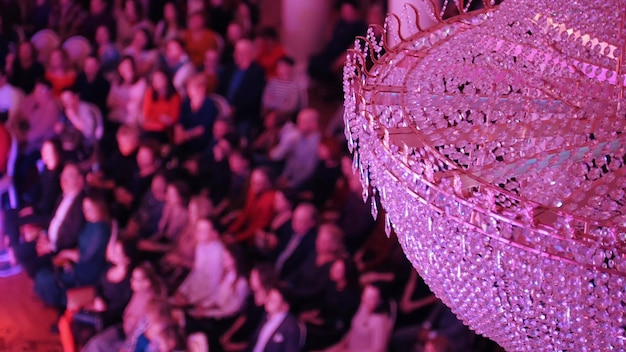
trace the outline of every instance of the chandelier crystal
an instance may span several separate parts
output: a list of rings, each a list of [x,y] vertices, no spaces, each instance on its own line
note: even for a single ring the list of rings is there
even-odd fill
[[[408,10],[403,19],[389,15],[382,40],[371,27],[366,38],[357,38],[344,66],[345,134],[364,188],[364,198],[377,197],[386,211],[386,231],[395,231],[407,257],[434,292],[466,325],[511,351],[556,350],[579,351],[626,350],[626,191],[626,115],[625,92],[626,0],[585,1],[535,0],[506,0],[498,6],[486,2],[484,9],[467,13],[468,3],[457,2],[461,15],[442,21],[439,10],[430,4],[436,24],[426,29],[420,28],[417,11]],[[377,202],[372,200],[372,214],[377,216]]]

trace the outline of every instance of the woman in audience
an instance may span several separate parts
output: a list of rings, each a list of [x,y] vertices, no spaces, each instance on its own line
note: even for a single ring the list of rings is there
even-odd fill
[[[274,192],[274,199],[273,203],[274,215],[268,227],[256,231],[254,241],[255,239],[255,254],[264,260],[269,260],[272,254],[276,249],[278,245],[278,239],[275,234],[278,233],[285,233],[289,227],[292,217],[293,201],[287,197],[285,190],[278,190]]]
[[[96,44],[95,52],[100,60],[103,72],[108,79],[111,72],[115,71],[118,65],[120,58],[120,54],[114,43],[115,41],[109,27],[105,25],[101,25],[96,28],[95,40]]]
[[[243,253],[235,247],[227,247],[227,249],[222,257],[223,272],[219,282],[217,292],[213,295],[212,299],[202,302],[202,305],[195,305],[189,310],[187,310],[185,320],[185,330],[189,333],[203,331],[208,337],[210,349],[216,348],[219,338],[232,324],[235,320],[237,316],[243,308],[249,292],[246,274]]]
[[[66,297],[67,289],[80,286],[95,284],[100,277],[106,266],[105,253],[111,230],[106,203],[101,199],[89,195],[83,199],[82,206],[83,213],[86,221],[78,236],[78,249],[66,249],[59,252],[52,260],[56,270],[42,269],[35,275],[35,291],[45,303],[58,307],[65,307],[67,302]]]
[[[75,351],[77,347],[81,347],[93,336],[98,332],[114,324],[121,323],[123,312],[131,297],[132,293],[130,285],[130,279],[132,271],[131,263],[133,252],[132,243],[116,240],[107,247],[106,257],[110,266],[95,285],[93,292],[94,296],[93,300],[84,304],[78,300],[72,299],[78,295],[72,291],[68,292],[68,303],[66,312],[59,322],[59,328],[61,340],[65,352]]]
[[[24,41],[19,44],[16,57],[13,61],[11,68],[8,71],[10,84],[20,89],[27,95],[33,91],[36,81],[44,76],[44,68],[42,64],[37,61],[37,51],[33,44],[29,41]]]
[[[343,233],[336,225],[327,223],[320,225],[315,243],[315,252],[306,259],[301,266],[294,271],[286,280],[288,286],[288,290],[295,299],[294,305],[292,308],[296,311],[310,310],[320,306],[323,301],[326,288],[333,283],[330,277],[330,269],[335,261],[346,256],[345,248],[343,242]]]
[[[159,297],[154,297],[146,304],[145,312],[137,326],[131,334],[127,337],[123,347],[118,351],[123,352],[160,352],[158,340],[163,337],[164,330],[169,326],[176,326],[172,317],[172,310],[166,299]],[[166,351],[171,351],[178,344],[174,341],[174,346]]]
[[[380,289],[372,284],[365,287],[361,296],[361,303],[351,323],[351,327],[347,334],[340,343],[330,348],[327,352],[349,352],[353,351],[374,352],[384,352],[388,350],[388,344],[393,325],[387,302],[383,298]]]
[[[219,78],[222,73],[222,68],[219,62],[220,55],[218,50],[214,49],[208,49],[204,54],[204,59],[202,65],[201,73],[205,75],[206,81],[206,94],[209,95],[215,93],[219,84]]]
[[[109,120],[116,123],[132,126],[138,126],[140,120],[142,104],[147,86],[146,80],[139,75],[137,71],[134,59],[130,56],[126,56],[119,62],[118,69],[119,78],[113,81],[107,100],[107,105],[109,109]]]
[[[58,98],[63,90],[72,86],[76,82],[77,74],[74,69],[67,53],[63,48],[57,48],[51,52],[44,76],[52,85],[53,95]]]
[[[174,248],[168,252],[160,263],[161,270],[167,277],[166,281],[169,285],[168,289],[175,290],[192,268],[195,258],[196,236],[196,227],[199,220],[203,219],[207,219],[211,216],[214,209],[210,199],[204,195],[196,195],[190,199],[188,212],[189,220],[185,228],[179,237]]]
[[[274,215],[274,192],[271,181],[270,171],[262,168],[258,168],[252,171],[249,183],[247,196],[244,207],[233,222],[228,228],[228,235],[225,240],[241,243],[251,244],[251,243],[256,232],[269,226]]]
[[[161,70],[156,70],[151,75],[150,86],[146,91],[143,103],[143,119],[142,128],[145,133],[145,137],[157,140],[162,143],[168,142],[170,129],[178,122],[180,110],[181,100],[172,83],[171,79],[165,71]]]
[[[153,254],[147,256],[152,259],[160,258],[164,252],[171,250],[173,245],[184,230],[188,222],[188,205],[190,196],[188,186],[180,180],[176,180],[169,183],[166,190],[165,203],[163,210],[162,216],[159,222],[157,231],[153,236],[148,239],[140,240],[138,244],[139,249]]]
[[[174,1],[167,1],[163,6],[163,18],[156,25],[154,36],[154,42],[156,46],[162,50],[164,45],[168,40],[181,37],[184,30],[184,25],[183,16],[179,11]]]
[[[122,323],[114,325],[104,330],[90,339],[83,349],[83,352],[118,351],[124,346],[124,342],[138,327],[142,319],[145,315],[148,302],[155,298],[164,297],[164,289],[162,283],[151,265],[147,264],[142,264],[133,270],[130,283],[132,292],[131,298],[123,313]]]
[[[140,76],[145,76],[151,72],[156,67],[158,60],[158,53],[153,44],[149,31],[145,28],[140,28],[134,33],[133,38],[129,45],[122,51],[123,55],[133,57],[136,63],[137,71]]]
[[[305,350],[321,350],[329,347],[339,342],[346,333],[350,327],[350,322],[359,307],[360,293],[356,269],[353,263],[347,258],[342,258],[334,261],[330,269],[330,277],[332,284],[328,285],[325,290],[322,303],[315,309],[310,311],[304,312],[300,315],[300,319],[306,324],[307,329]]]
[[[196,240],[194,263],[192,270],[175,292],[170,301],[174,305],[180,307],[196,306],[199,307],[208,307],[215,301],[221,280],[225,271],[223,267],[224,262],[223,258],[225,254],[226,250],[217,232],[210,221],[206,219],[202,219],[197,221],[195,230]]]
[[[206,92],[207,82],[203,74],[198,74],[191,77],[187,82],[187,93],[188,97],[182,102],[179,122],[175,125],[173,142],[177,147],[178,150],[177,155],[182,158],[200,153],[210,146],[212,141],[212,128],[218,113],[217,107],[213,101],[207,97]]]
[[[115,12],[115,16],[117,24],[117,42],[119,46],[123,48],[128,46],[131,42],[136,32],[141,29],[148,29],[150,34],[149,38],[152,38],[153,27],[149,20],[145,16],[140,0],[123,0],[121,9],[118,7]]]

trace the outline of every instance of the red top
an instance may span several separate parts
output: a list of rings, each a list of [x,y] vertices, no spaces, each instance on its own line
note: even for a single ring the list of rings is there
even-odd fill
[[[143,102],[143,114],[144,116],[142,128],[146,131],[155,132],[161,132],[166,131],[169,127],[174,125],[179,119],[181,100],[180,96],[175,93],[167,100],[160,97],[154,100],[152,88],[148,88],[146,91]]]
[[[274,216],[274,206],[275,190],[268,190],[255,197],[249,193],[244,208],[228,229],[228,232],[235,236],[236,241],[243,242],[252,239],[257,231],[268,227],[271,223]]]
[[[7,171],[8,162],[11,145],[11,136],[7,128],[2,124],[0,124],[0,174],[4,175]]]

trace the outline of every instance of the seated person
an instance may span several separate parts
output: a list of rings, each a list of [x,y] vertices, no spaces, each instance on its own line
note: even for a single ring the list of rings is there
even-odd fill
[[[274,192],[271,181],[270,171],[262,168],[256,168],[251,174],[245,206],[228,228],[225,240],[232,242],[233,241],[240,243],[244,242],[250,244],[256,232],[269,226],[273,216],[274,210]]]
[[[276,76],[270,79],[265,87],[263,94],[262,107],[264,111],[270,110],[275,110],[285,114],[294,115],[303,108],[307,98],[302,94],[303,90],[300,85],[295,79],[293,73],[295,62],[291,57],[283,56],[277,60],[276,67]]]
[[[63,309],[67,303],[66,291],[71,288],[95,284],[100,277],[106,266],[105,254],[111,231],[106,203],[101,199],[91,196],[87,196],[82,199],[82,206],[85,222],[78,236],[78,247],[64,249],[56,253],[52,261],[54,266],[43,268],[36,273],[34,280],[36,293],[46,304]]]
[[[110,83],[104,77],[101,70],[100,60],[97,56],[91,55],[86,58],[83,64],[83,71],[78,76],[75,84],[80,96],[80,100],[93,104],[98,107],[103,114],[106,115],[106,101],[110,88]]]
[[[277,286],[271,289],[268,294],[265,304],[265,310],[266,314],[264,318],[254,334],[250,338],[247,351],[302,351],[301,341],[301,331],[297,320],[290,312],[290,304],[286,293],[282,288]]]
[[[64,121],[59,123],[55,126],[55,130],[60,136],[62,143],[63,149],[75,158],[79,160],[83,160],[90,156],[96,143],[98,138],[98,126],[102,124],[102,115],[98,108],[94,105],[80,100],[79,92],[73,87],[71,88],[66,88],[62,91],[60,99],[63,110]]]
[[[159,141],[161,143],[168,143],[169,137],[172,127],[178,122],[180,113],[181,98],[175,90],[170,78],[166,72],[162,70],[156,70],[151,74],[150,85],[146,92],[143,102],[143,117],[141,126],[144,132],[145,137]]]
[[[177,149],[177,155],[182,158],[196,154],[201,153],[211,145],[213,137],[212,132],[213,125],[218,115],[218,110],[213,100],[206,96],[206,79],[203,75],[199,74],[191,77],[187,83],[187,97],[182,103],[180,109],[180,117],[178,122],[174,128],[174,136],[173,141]]]
[[[185,44],[185,48],[191,61],[195,67],[199,67],[202,65],[204,58],[204,53],[208,50],[219,50],[218,34],[205,27],[205,14],[202,12],[195,12],[190,14],[188,20],[188,28],[183,35],[183,41]]]
[[[161,257],[163,253],[171,250],[178,238],[183,232],[188,221],[188,205],[190,196],[188,186],[183,182],[179,180],[169,182],[166,190],[165,201],[162,216],[158,224],[157,232],[145,239],[139,239],[138,248],[144,252],[153,253],[152,257]]]
[[[203,307],[207,307],[211,304],[204,304],[215,302],[224,270],[223,266],[226,249],[219,237],[219,235],[209,220],[202,219],[197,221],[195,230],[196,242],[194,261],[193,267],[189,274],[178,288],[169,301],[174,305],[180,307],[188,307],[192,306]]]
[[[275,234],[277,238],[278,245],[273,257],[276,271],[278,278],[282,280],[289,277],[308,259],[309,255],[314,254],[317,234],[317,212],[314,206],[309,203],[301,203],[294,210],[290,226],[284,228],[284,232]]]
[[[62,250],[76,248],[78,244],[78,236],[83,226],[84,220],[83,213],[81,209],[82,205],[84,178],[76,164],[66,164],[61,173],[60,182],[62,193],[60,200],[52,215],[28,216],[21,220],[21,224],[37,224],[48,231],[25,233],[24,241],[14,245],[13,249],[17,258],[30,276],[34,276],[42,268],[51,266],[53,257]]]
[[[226,249],[222,256],[222,264],[223,272],[220,278],[216,293],[210,298],[202,301],[201,304],[195,304],[190,309],[186,309],[184,324],[184,328],[187,333],[202,332],[206,334],[209,342],[210,349],[216,348],[210,346],[217,346],[219,337],[230,327],[244,307],[247,298],[249,293],[247,278],[243,269],[245,265],[244,261],[243,252],[232,246]]]
[[[131,216],[127,224],[122,233],[124,237],[147,238],[158,231],[158,223],[161,218],[166,197],[167,179],[164,173],[157,172],[153,177],[150,185],[150,189],[143,195],[136,210]]]
[[[57,98],[60,97],[62,91],[73,86],[77,77],[77,73],[73,68],[69,57],[66,51],[60,47],[51,52],[44,75],[45,79],[51,82],[53,95]]]
[[[123,124],[131,126],[138,126],[140,121],[142,104],[147,86],[146,79],[139,75],[136,66],[135,60],[129,56],[124,56],[117,66],[118,78],[112,81],[111,89],[107,98],[107,105],[109,112],[108,120],[116,124]]]
[[[82,350],[83,352],[117,351],[124,347],[124,342],[140,327],[145,315],[148,303],[155,298],[164,298],[164,291],[162,283],[157,275],[151,266],[147,264],[142,264],[133,270],[131,278],[131,285],[132,295],[128,304],[124,310],[122,319],[122,323],[113,325],[105,329],[90,339]]]
[[[278,182],[279,185],[300,190],[306,180],[311,177],[317,164],[317,151],[321,137],[318,124],[319,118],[319,112],[311,108],[301,110],[297,118],[296,129],[288,135],[282,135],[279,145],[270,151],[270,158],[275,161],[285,160],[285,164]]]
[[[390,337],[393,327],[393,323],[390,315],[388,303],[383,298],[380,290],[377,286],[369,285],[363,289],[361,297],[361,303],[357,311],[352,320],[350,328],[346,336],[336,345],[326,351],[333,352],[365,351],[372,352],[383,352],[387,351]]]

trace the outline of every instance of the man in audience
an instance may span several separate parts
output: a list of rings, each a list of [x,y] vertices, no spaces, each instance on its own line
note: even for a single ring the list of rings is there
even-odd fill
[[[39,151],[43,142],[55,135],[54,131],[54,127],[61,117],[61,111],[59,106],[52,94],[51,83],[43,78],[39,78],[36,82],[33,92],[24,98],[19,107],[12,129],[20,141],[26,145],[23,154],[27,155]]]
[[[255,53],[253,43],[247,39],[240,39],[235,43],[234,58],[234,65],[229,65],[225,70],[223,77],[220,78],[218,92],[226,98],[232,107],[234,120],[237,132],[241,138],[248,139],[253,128],[259,127],[260,123],[260,112],[261,102],[265,81],[263,69],[255,62]]]
[[[275,161],[285,159],[285,166],[279,180],[279,185],[291,188],[298,189],[311,176],[314,171],[318,161],[317,152],[321,137],[319,129],[319,112],[312,108],[305,108],[298,115],[296,129],[292,129],[283,134],[281,130],[280,144],[270,151],[270,158]]]
[[[283,279],[289,276],[300,267],[300,266],[315,249],[315,244],[317,233],[316,227],[317,223],[317,210],[311,203],[304,203],[299,205],[295,208],[291,222],[291,226],[287,226],[283,233],[277,233],[278,246],[276,252],[275,267],[279,278]]]
[[[275,287],[269,291],[265,304],[266,317],[262,321],[256,332],[253,334],[247,349],[248,352],[279,352],[283,351],[296,352],[302,350],[300,329],[297,320],[290,312],[290,305],[285,295],[285,291],[279,287]]]
[[[40,268],[51,265],[51,259],[54,254],[62,250],[76,247],[79,232],[84,223],[84,219],[81,207],[82,203],[84,178],[76,164],[67,164],[62,171],[60,180],[62,192],[62,197],[51,218],[33,215],[33,217],[24,219],[24,223],[38,223],[48,230],[39,233],[33,232],[25,233],[24,241],[14,247],[15,254],[30,276],[34,276]]]

